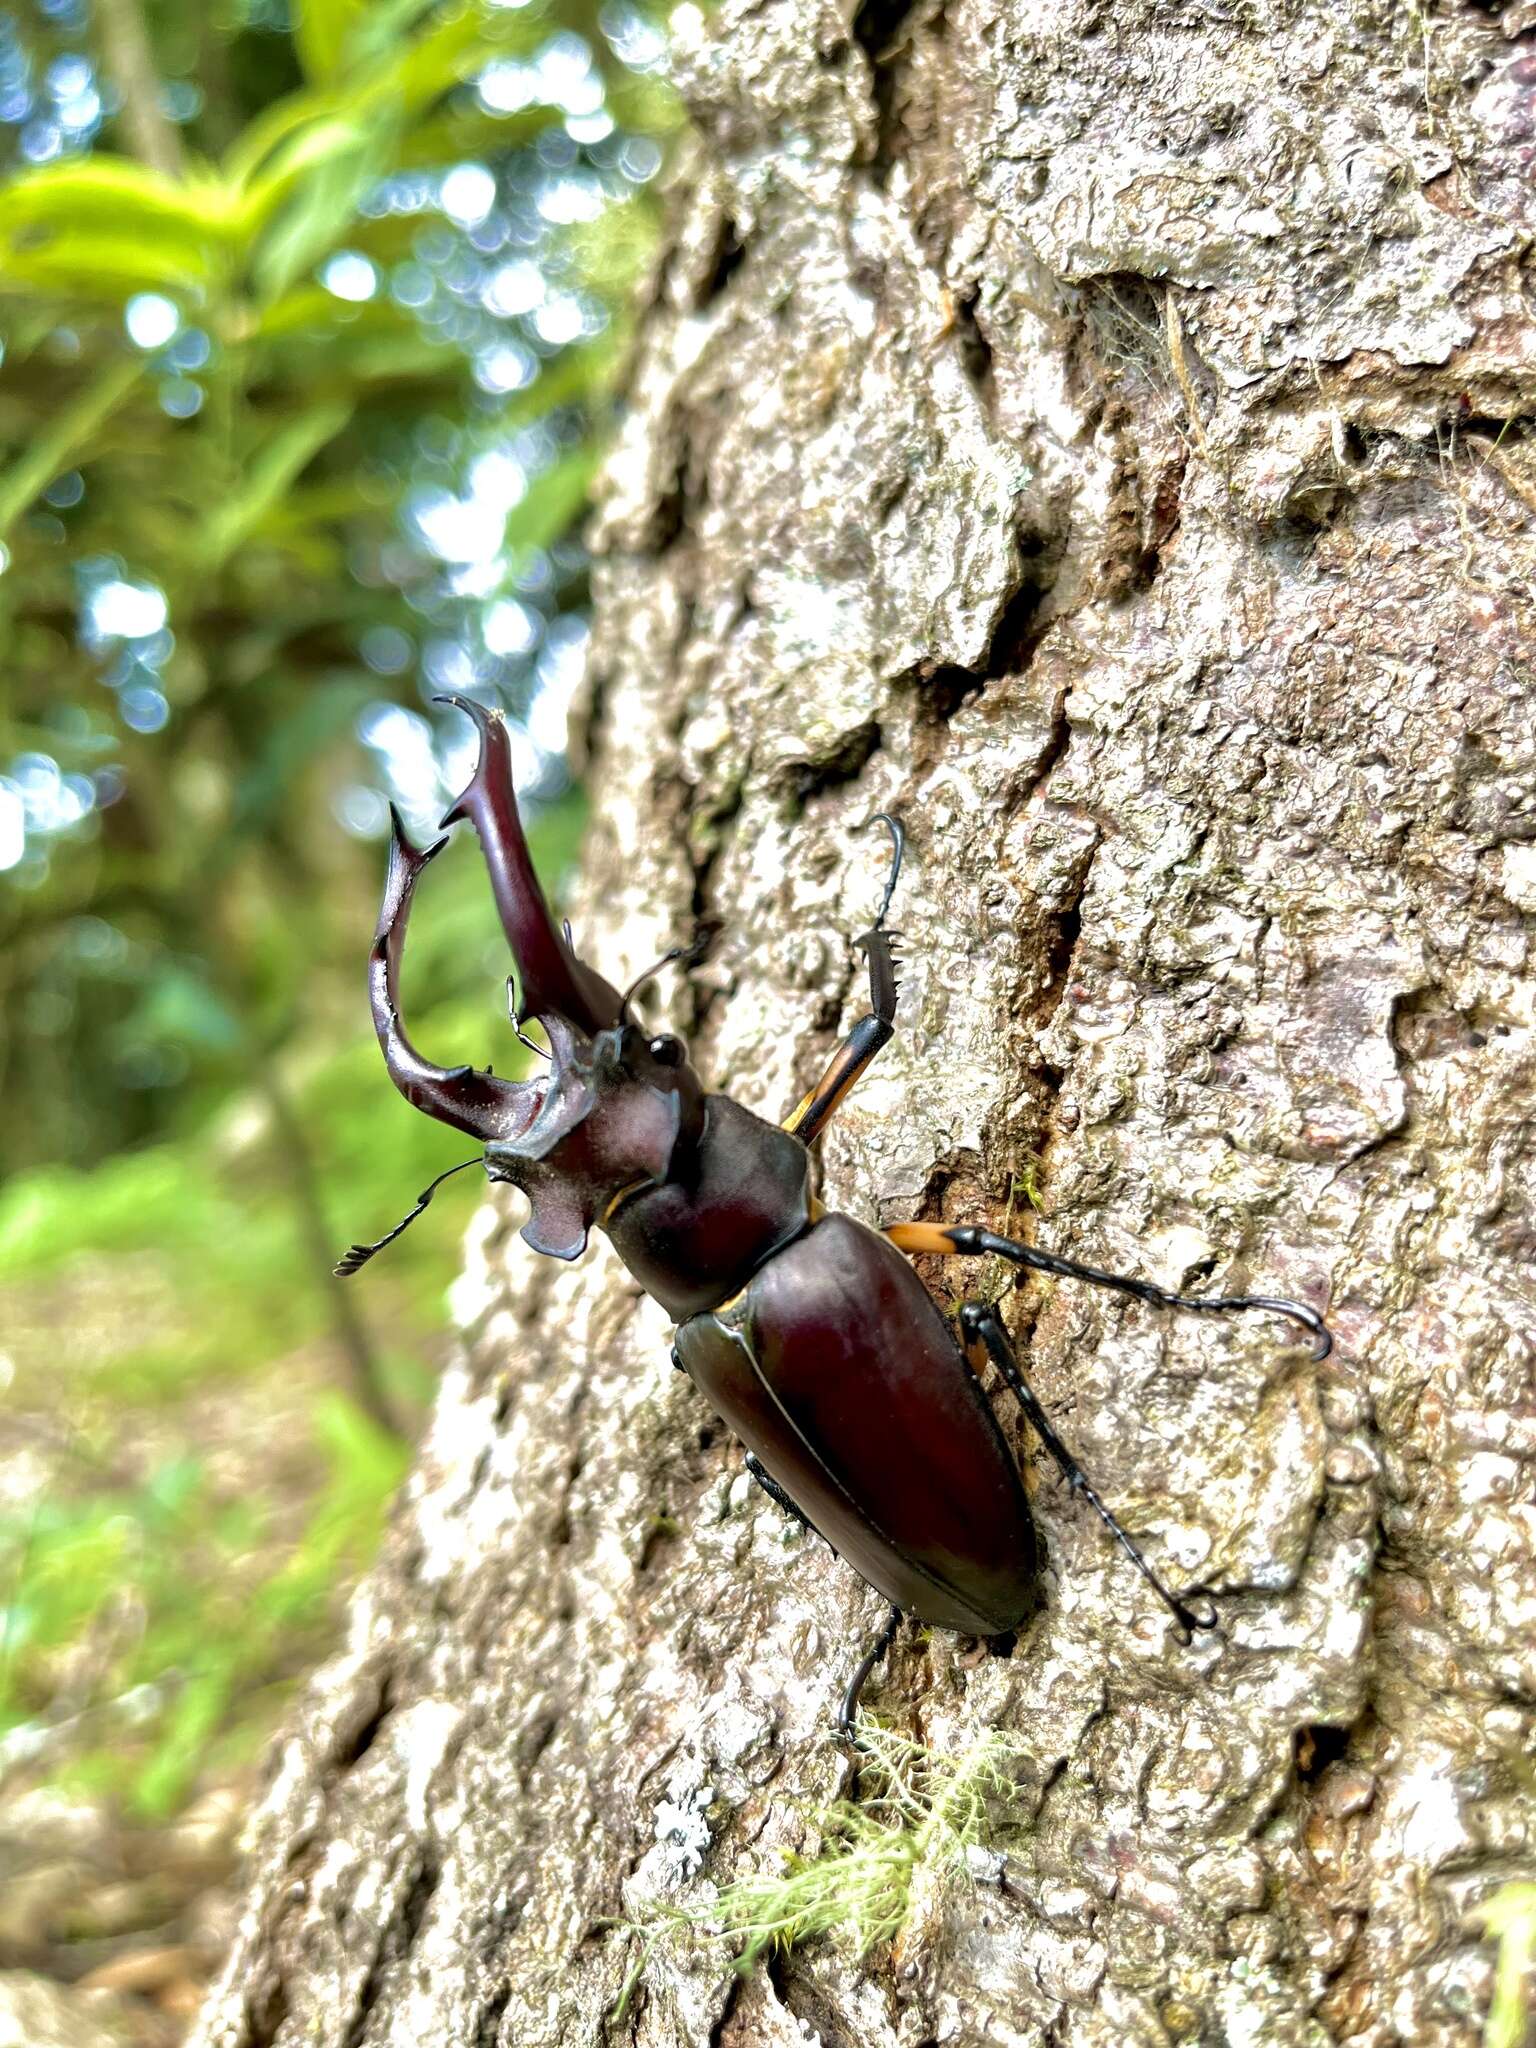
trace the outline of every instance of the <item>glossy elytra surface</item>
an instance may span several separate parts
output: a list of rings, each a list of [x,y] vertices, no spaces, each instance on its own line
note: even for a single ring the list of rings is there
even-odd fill
[[[677,1358],[711,1404],[846,1561],[893,1603],[926,1622],[982,1635],[1015,1628],[1034,1605],[1039,1546],[1018,1473],[978,1381],[920,1279],[885,1239],[847,1216],[827,1216],[762,1267],[732,1303],[684,1322],[675,1339]]]

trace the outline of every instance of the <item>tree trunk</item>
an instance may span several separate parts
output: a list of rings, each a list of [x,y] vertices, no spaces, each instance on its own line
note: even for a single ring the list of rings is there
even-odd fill
[[[1175,1582],[1216,1588],[1220,1630],[1184,1648],[1146,1588],[1023,1432],[1015,1434],[1050,1556],[1041,1609],[1008,1653],[907,1627],[867,1703],[945,1756],[1004,1728],[1020,1790],[1000,1885],[959,1878],[867,1958],[815,1941],[742,1980],[718,1943],[662,1941],[622,2019],[607,2019],[637,1949],[620,1920],[824,1846],[822,1813],[850,1778],[828,1712],[883,1606],[748,1482],[739,1450],[668,1361],[668,1325],[602,1245],[572,1270],[530,1255],[511,1205],[482,1211],[463,1288],[467,1341],[341,1656],[314,1681],[254,1822],[249,1905],[197,2039],[209,2048],[745,2044],[1475,2043],[1495,1957],[1470,1909],[1532,1866],[1536,1619],[1533,997],[1536,505],[1532,6],[1279,5],[733,0],[682,56],[698,126],[600,517],[592,836],[575,922],[582,948],[617,982],[709,916],[724,926],[711,961],[663,994],[714,1083],[771,1117],[789,1108],[864,1005],[863,967],[846,942],[873,914],[888,849],[870,814],[898,810],[912,839],[894,918],[906,935],[899,1031],[822,1144],[823,1198],[860,1216],[1022,1223],[1046,1246],[1173,1285],[1326,1300],[1338,1350],[1321,1368],[1275,1322],[1174,1319],[1067,1282],[1016,1291],[1007,1309],[1036,1389],[1093,1480]],[[944,1298],[1000,1283],[974,1266],[929,1275]]]

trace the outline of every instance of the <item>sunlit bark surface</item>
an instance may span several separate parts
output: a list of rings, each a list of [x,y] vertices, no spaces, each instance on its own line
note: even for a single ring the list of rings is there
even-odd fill
[[[712,960],[666,997],[716,1083],[773,1116],[792,1104],[863,1005],[862,969],[846,945],[878,901],[884,807],[909,823],[901,1031],[824,1141],[823,1196],[861,1216],[1024,1223],[1045,1245],[1171,1283],[1326,1300],[1339,1350],[1319,1369],[1273,1325],[1180,1322],[1067,1285],[1016,1293],[1008,1313],[1056,1425],[1171,1578],[1218,1588],[1221,1631],[1188,1649],[1028,1440],[1018,1439],[1052,1561],[1041,1610],[1008,1655],[908,1629],[869,1704],[944,1752],[995,1726],[1017,1733],[1025,1819],[997,1885],[953,1886],[862,1967],[813,1945],[742,1988],[711,1950],[659,1950],[624,2021],[605,2021],[634,1949],[611,1920],[818,1845],[816,1816],[847,1779],[828,1708],[881,1606],[761,1495],[668,1356],[668,1326],[602,1247],[574,1270],[534,1260],[510,1211],[482,1213],[464,1281],[465,1347],[341,1656],[315,1680],[254,1819],[245,1922],[198,2038],[209,2048],[744,2044],[1469,2044],[1479,2039],[1493,1959],[1468,1910],[1532,1861],[1536,1648],[1532,912],[1536,910],[1536,463],[1524,416],[1536,413],[1536,69],[1531,8],[1296,0],[1274,6],[958,0],[947,6],[732,0],[682,57],[697,124],[601,516],[591,839],[576,930],[615,981],[709,916],[724,923]],[[973,1268],[931,1276],[947,1291],[998,1280]]]

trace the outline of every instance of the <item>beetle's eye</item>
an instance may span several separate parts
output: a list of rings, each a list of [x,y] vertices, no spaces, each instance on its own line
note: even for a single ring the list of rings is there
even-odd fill
[[[677,1067],[684,1063],[685,1048],[681,1040],[673,1036],[665,1035],[651,1040],[648,1048],[651,1058],[657,1063],[667,1067]]]

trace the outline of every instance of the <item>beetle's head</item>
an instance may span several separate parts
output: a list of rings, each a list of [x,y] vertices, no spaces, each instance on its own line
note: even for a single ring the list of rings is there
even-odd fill
[[[517,1024],[537,1018],[550,1042],[549,1074],[516,1083],[471,1067],[443,1069],[426,1062],[409,1042],[399,1015],[399,965],[415,881],[446,841],[418,851],[393,813],[391,860],[370,967],[370,988],[375,1025],[391,1079],[412,1104],[481,1140],[489,1177],[518,1185],[530,1198],[532,1213],[522,1235],[537,1250],[566,1259],[580,1255],[592,1224],[603,1221],[621,1196],[643,1185],[685,1176],[704,1121],[702,1087],[679,1039],[651,1034],[629,1016],[626,998],[576,956],[568,932],[556,927],[534,873],[516,805],[507,732],[500,715],[464,698],[451,698],[480,728],[481,752],[475,775],[443,823],[468,817],[480,836],[498,909],[517,969]],[[344,1267],[354,1271],[370,1250],[355,1246]]]
[[[603,1223],[623,1196],[646,1185],[685,1177],[703,1126],[702,1087],[679,1038],[655,1035],[627,1020],[582,1041],[547,1019],[553,1057],[547,1088],[534,1122],[513,1138],[489,1142],[484,1156],[491,1179],[514,1182],[528,1195],[533,1211],[522,1233],[534,1250],[572,1259],[584,1249],[592,1223]]]

